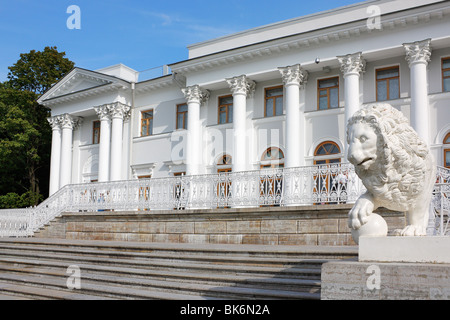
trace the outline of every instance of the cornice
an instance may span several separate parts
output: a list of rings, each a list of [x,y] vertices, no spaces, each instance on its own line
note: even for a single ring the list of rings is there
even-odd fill
[[[139,94],[147,92],[151,92],[165,88],[177,86],[178,88],[186,86],[186,81],[185,77],[180,75],[175,74],[171,74],[165,76],[140,82],[139,81],[136,85],[135,93]]]
[[[58,97],[52,98],[45,100],[39,101],[39,103],[45,106],[50,107],[55,105],[62,104],[68,102],[75,101],[101,94],[114,91],[121,90],[127,90],[131,88],[122,84],[116,83],[111,83],[87,89],[63,95]]]
[[[94,81],[100,83],[96,86],[113,83],[112,82],[112,81],[105,78],[95,77],[92,75],[86,72],[82,71],[78,71],[75,73],[65,81],[62,83],[51,92],[46,98],[46,99],[50,99],[58,96],[58,94],[62,92],[78,81],[83,80],[89,80]]]
[[[125,80],[112,76],[89,70],[76,67],[62,79],[54,85],[38,99],[38,103],[47,106],[52,106],[58,104],[76,100],[110,91],[119,90],[127,90],[131,88],[131,84]],[[73,92],[57,95],[70,87],[75,83],[83,80],[86,80],[98,83],[92,87]]]
[[[235,63],[243,62],[258,58],[273,56],[296,50],[304,49],[319,45],[350,39],[377,32],[390,32],[395,29],[428,22],[432,20],[442,19],[446,16],[450,15],[450,6],[437,8],[433,7],[428,10],[411,10],[415,11],[408,14],[402,13],[393,13],[382,16],[379,29],[370,29],[367,25],[367,19],[363,19],[353,22],[300,34],[287,36],[241,47],[215,53],[175,63],[170,65],[171,71],[185,75],[194,72],[203,71]]]

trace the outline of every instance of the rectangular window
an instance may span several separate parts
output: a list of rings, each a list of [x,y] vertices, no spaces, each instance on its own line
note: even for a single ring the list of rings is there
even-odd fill
[[[334,77],[332,78],[318,80],[318,110],[322,110],[334,108],[339,108],[339,77]]]
[[[152,135],[153,129],[153,110],[146,110],[148,111],[143,111],[141,114],[141,136],[147,136]]]
[[[449,92],[450,90],[450,58],[443,58],[442,61],[442,73],[443,89],[441,89],[445,92]]]
[[[230,123],[233,121],[233,98],[230,94],[230,96],[219,97],[218,121],[219,124]]]
[[[283,114],[283,86],[281,86],[277,87],[269,88],[265,89],[265,117],[277,116]]]
[[[177,105],[177,110],[176,125],[176,129],[187,129],[187,120],[188,120],[187,116],[188,108],[187,104],[179,104],[181,105]]]
[[[400,81],[399,76],[399,67],[393,67],[378,69],[376,71],[376,83],[377,101],[381,101],[397,99],[400,97],[399,82]]]
[[[93,138],[92,143],[95,144],[99,144],[100,140],[100,121],[94,121],[93,124]]]

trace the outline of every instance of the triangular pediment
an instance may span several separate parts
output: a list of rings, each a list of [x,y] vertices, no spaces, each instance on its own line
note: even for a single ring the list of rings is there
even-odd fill
[[[54,85],[39,98],[38,102],[43,103],[48,100],[52,100],[57,98],[79,93],[116,83],[124,83],[125,81],[116,77],[85,69],[75,68],[61,80]]]

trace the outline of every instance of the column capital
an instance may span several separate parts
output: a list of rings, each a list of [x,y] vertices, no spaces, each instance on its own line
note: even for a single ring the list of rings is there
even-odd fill
[[[47,120],[49,123],[53,131],[54,130],[60,130],[61,128],[60,116],[55,116],[47,118]]]
[[[94,109],[98,116],[100,120],[111,120],[111,115],[109,111],[108,105],[107,104],[95,107],[94,108]]]
[[[226,79],[226,81],[228,84],[231,90],[233,95],[238,94],[242,94],[248,97],[253,95],[256,88],[256,83],[253,81],[248,79],[245,75],[235,77]]]
[[[66,114],[58,116],[58,120],[62,129],[69,129],[73,130],[78,128],[80,125],[82,121],[82,119],[78,117],[71,116],[70,114]]]
[[[278,68],[281,74],[284,85],[288,85],[293,84],[301,86],[305,85],[307,81],[308,77],[308,72],[301,67],[300,64],[296,64],[296,65]]]
[[[362,57],[362,52],[357,52],[359,53],[350,54],[342,56],[337,56],[337,58],[339,62],[341,67],[341,71],[344,75],[345,76],[349,74],[359,74],[364,72],[365,70],[365,61]]]
[[[130,113],[131,107],[122,103],[118,102],[117,102],[107,105],[107,107],[109,111],[112,118],[117,118],[125,120],[130,116]]]
[[[427,64],[430,60],[431,54],[431,48],[430,44],[432,39],[425,39],[427,40],[418,41],[410,43],[404,43],[403,45],[405,49],[406,53],[406,59],[410,67],[414,63],[423,63]]]
[[[201,87],[197,85],[194,85],[181,89],[183,93],[185,96],[187,103],[190,103],[195,102],[201,104],[202,104],[206,103],[209,98],[210,94],[208,90],[205,90],[201,88]]]

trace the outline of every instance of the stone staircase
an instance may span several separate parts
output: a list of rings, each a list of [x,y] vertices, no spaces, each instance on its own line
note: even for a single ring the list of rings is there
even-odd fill
[[[99,241],[23,238],[0,239],[0,299],[63,299],[68,300],[125,299],[192,300],[230,299],[238,300],[255,299],[320,299],[320,280],[322,263],[334,259],[349,259],[357,256],[357,247],[283,246],[243,245],[219,245]],[[70,271],[75,267],[81,270],[80,289],[68,289],[68,280],[73,279],[75,274]]]

